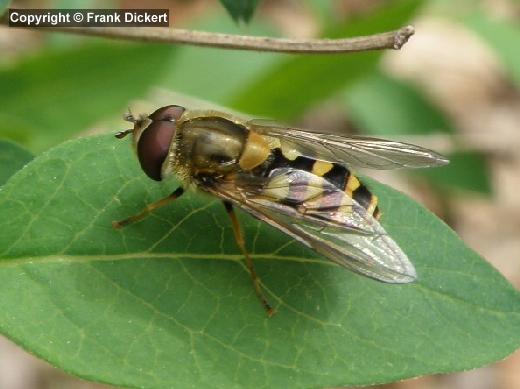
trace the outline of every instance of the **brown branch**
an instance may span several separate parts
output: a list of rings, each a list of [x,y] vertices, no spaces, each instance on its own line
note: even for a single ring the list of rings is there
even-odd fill
[[[407,26],[397,30],[368,36],[340,39],[293,39],[235,35],[189,30],[154,27],[52,27],[38,28],[39,31],[55,31],[74,34],[103,37],[123,40],[156,42],[202,46],[229,49],[275,52],[316,54],[325,53],[340,53],[387,49],[400,49],[415,32],[413,26]]]

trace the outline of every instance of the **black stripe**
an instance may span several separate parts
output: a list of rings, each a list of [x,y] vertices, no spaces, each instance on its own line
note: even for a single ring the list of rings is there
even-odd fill
[[[343,191],[346,185],[350,173],[348,169],[338,164],[334,163],[332,169],[323,176],[328,181],[334,185],[338,188]]]
[[[299,156],[293,160],[287,159],[279,148],[277,148],[272,150],[270,158],[262,165],[260,174],[266,177],[275,169],[280,168],[290,168],[312,172],[316,160],[312,158],[301,156]],[[347,168],[334,162],[332,169],[323,175],[324,178],[339,189],[343,191],[345,188],[350,172]]]
[[[371,199],[372,199],[372,195],[368,189],[365,185],[361,184],[353,193],[353,199],[360,205],[367,210],[370,205]]]
[[[259,167],[261,170],[261,174],[266,177],[274,170],[280,168],[292,168],[297,170],[301,170],[311,172],[315,161],[314,159],[302,156],[299,156],[293,160],[290,160],[285,157],[280,148],[272,149],[271,155],[266,162]]]
[[[274,158],[270,166],[271,170],[278,168],[289,167],[299,170],[303,170],[306,171],[311,172],[314,164],[315,160],[307,157],[301,156],[296,157],[294,160],[290,160],[285,157],[280,149],[274,149],[273,152]]]

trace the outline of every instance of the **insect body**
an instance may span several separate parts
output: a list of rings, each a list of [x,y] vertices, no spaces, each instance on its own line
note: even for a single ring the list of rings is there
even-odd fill
[[[409,144],[373,138],[327,135],[276,125],[260,120],[245,121],[228,114],[214,111],[190,111],[180,106],[173,105],[160,108],[150,115],[135,119],[131,115],[126,118],[134,123],[134,128],[116,134],[120,138],[129,133],[133,134],[134,145],[142,168],[150,178],[159,181],[175,174],[187,186],[193,186],[222,200],[231,219],[236,240],[245,257],[258,296],[269,314],[274,312],[264,297],[232,206],[237,206],[259,219],[275,227],[340,265],[361,274],[383,282],[394,283],[412,282],[416,277],[415,269],[405,254],[388,235],[378,221],[380,213],[376,197],[350,170],[357,167],[381,169],[428,167],[446,164],[447,160],[434,152]],[[148,206],[142,213],[113,224],[120,227],[143,218],[154,209],[166,204],[182,195],[183,189],[179,188],[168,197]]]

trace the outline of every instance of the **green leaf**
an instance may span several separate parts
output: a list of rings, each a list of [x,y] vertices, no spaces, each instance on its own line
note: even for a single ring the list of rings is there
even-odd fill
[[[342,90],[347,86],[368,74],[375,69],[383,52],[374,52],[339,55],[315,55],[297,56],[281,61],[278,66],[269,68],[266,72],[248,85],[239,93],[226,104],[239,111],[286,120],[293,118],[299,115],[312,105]],[[402,0],[385,7],[367,17],[352,21],[345,25],[327,31],[324,35],[329,38],[366,35],[398,28],[408,21],[422,4],[422,0]]]
[[[439,168],[431,169],[421,169],[413,173],[426,178],[432,183],[444,189],[454,189],[470,191],[486,195],[492,195],[492,190],[491,173],[485,157],[481,154],[477,152],[465,151],[467,152],[458,152],[447,156],[451,162],[447,165]]]
[[[3,140],[0,140],[0,186],[2,186],[13,174],[19,170],[31,160],[33,159],[32,154],[25,149],[15,143]]]
[[[346,90],[345,98],[351,120],[358,125],[363,132],[368,134],[383,135],[423,134],[436,133],[454,133],[454,129],[441,111],[425,98],[421,92],[412,86],[402,81],[392,78],[381,73],[376,72]]]
[[[519,346],[520,294],[499,273],[466,246],[445,224],[403,194],[368,179],[368,184],[380,199],[384,225],[417,267],[419,282],[407,285],[387,285],[358,276],[323,259],[286,236],[242,213],[240,218],[259,273],[278,314],[268,320],[254,294],[222,205],[217,201],[191,193],[139,223],[117,231],[111,228],[111,222],[128,216],[173,190],[175,182],[159,184],[148,179],[141,172],[128,140],[120,141],[108,135],[70,141],[41,155],[10,179],[0,192],[0,331],[33,353],[70,372],[87,379],[129,387],[154,388],[325,387],[382,383],[425,374],[449,372],[477,367],[503,358]]]
[[[249,22],[258,4],[258,0],[219,0],[236,22],[242,20],[245,22]]]
[[[144,94],[171,64],[173,50],[170,46],[147,44],[102,44],[79,45],[65,50],[47,50],[33,57],[26,59],[12,67],[1,69],[0,74],[2,116],[11,118],[6,123],[0,122],[0,135],[7,136],[13,129],[11,122],[16,121],[18,129],[28,131],[22,136],[25,146],[34,151],[39,151],[68,138],[73,134],[91,127],[102,118],[125,110],[129,101]]]
[[[479,13],[478,12],[465,20],[465,24],[479,34],[494,50],[510,75],[515,82],[517,86],[520,86],[520,52],[517,48],[520,40],[520,27],[517,23],[505,21],[499,21],[491,19],[490,17]]]

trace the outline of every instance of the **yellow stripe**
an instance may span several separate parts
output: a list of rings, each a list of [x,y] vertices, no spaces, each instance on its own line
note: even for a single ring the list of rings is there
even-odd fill
[[[353,192],[357,189],[359,188],[360,184],[359,180],[355,176],[351,174],[348,178],[347,184],[345,190],[346,194],[350,197],[352,198]]]
[[[251,170],[263,163],[265,161],[266,161],[270,153],[269,145],[268,144],[264,137],[254,132],[250,132],[244,149],[240,157],[239,162],[240,167],[244,170]]]
[[[289,148],[285,147],[282,145],[281,152],[282,150],[282,155],[287,159],[291,161],[294,161],[297,157],[301,156],[301,153],[297,150],[293,148]]]
[[[317,160],[314,163],[312,170],[312,174],[322,177],[327,173],[333,168],[333,164],[328,162]]]
[[[376,195],[372,194],[372,195],[369,206],[368,205],[367,211],[368,213],[373,215],[373,214],[378,203],[378,199]]]

